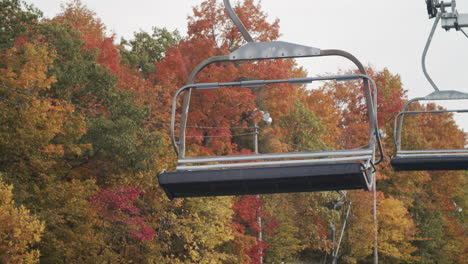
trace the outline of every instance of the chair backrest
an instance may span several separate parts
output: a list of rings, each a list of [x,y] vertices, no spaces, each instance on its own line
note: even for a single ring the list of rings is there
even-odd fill
[[[436,91],[424,97],[420,97],[412,99],[406,102],[401,112],[395,117],[394,124],[394,138],[396,147],[397,155],[401,154],[403,155],[407,155],[409,151],[402,150],[401,147],[402,132],[404,121],[405,115],[412,115],[428,113],[429,114],[457,113],[468,113],[468,109],[443,110],[421,111],[407,111],[408,107],[415,102],[421,101],[456,100],[468,100],[468,93],[450,90],[444,91]],[[419,150],[415,152],[411,151],[415,154],[423,154],[427,152],[436,153],[443,155],[444,152],[448,154],[457,151],[464,151],[462,150],[452,150],[454,151],[446,150]]]

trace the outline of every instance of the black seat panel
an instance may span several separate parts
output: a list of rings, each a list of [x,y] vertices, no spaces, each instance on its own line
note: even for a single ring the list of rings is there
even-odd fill
[[[468,170],[468,156],[443,156],[439,157],[395,157],[391,159],[391,164],[393,168],[397,171],[423,171],[446,170]]]
[[[170,198],[187,197],[216,196],[236,195],[301,192],[359,189],[367,189],[367,185],[365,180],[366,174],[361,163],[358,162],[354,163],[322,164],[294,166],[251,168],[216,170],[164,172],[159,175],[159,182],[162,187]]]

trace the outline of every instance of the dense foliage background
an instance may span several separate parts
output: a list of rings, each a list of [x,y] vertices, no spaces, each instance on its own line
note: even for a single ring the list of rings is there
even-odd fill
[[[339,230],[346,206],[334,210],[333,205],[343,195],[335,192],[272,195],[168,200],[156,182],[158,171],[175,169],[176,158],[169,143],[170,102],[176,90],[184,85],[191,70],[204,59],[231,52],[244,42],[217,0],[207,0],[193,9],[193,13],[188,19],[188,33],[183,37],[178,33],[155,27],[152,32],[136,32],[133,39],[119,41],[107,34],[105,26],[93,12],[77,1],[71,1],[55,18],[45,19],[39,10],[19,0],[0,0],[0,263],[259,263],[261,251],[265,263],[322,263],[332,248],[331,226]],[[316,89],[288,85],[260,88],[227,89],[194,93],[189,123],[189,155],[218,155],[252,153],[252,138],[235,136],[251,133],[253,124],[260,124],[260,151],[278,152],[329,149],[356,148],[367,144],[368,128],[360,83],[330,83]],[[378,171],[379,252],[382,263],[462,263],[467,260],[466,217],[467,199],[466,172],[425,172],[395,173],[386,160]],[[340,251],[340,263],[371,263],[373,241],[372,194],[362,191],[349,191],[345,198],[353,207]],[[464,148],[467,135],[458,128],[450,114],[432,116],[422,115],[408,120],[404,134],[406,148]],[[230,81],[245,78],[279,79],[306,76],[306,72],[291,59],[262,62],[214,65],[203,71],[198,81]],[[368,74],[376,80],[379,90],[378,106],[379,124],[387,135],[384,143],[388,158],[393,152],[393,118],[406,99],[399,76],[388,71],[368,68]],[[257,41],[276,40],[280,34],[279,21],[269,22],[258,1],[245,0],[236,5],[236,12]],[[261,123],[256,109],[267,111],[275,118],[271,127]],[[438,105],[415,105],[418,109],[433,109]],[[261,230],[265,241],[257,242],[257,236]],[[257,217],[262,217],[262,227],[258,224]]]

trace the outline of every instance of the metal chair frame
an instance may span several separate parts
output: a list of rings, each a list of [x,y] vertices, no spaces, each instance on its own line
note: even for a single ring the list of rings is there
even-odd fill
[[[241,87],[257,87],[262,85],[280,83],[300,84],[328,80],[346,81],[362,79],[370,82],[374,89],[372,93],[370,89],[366,90],[369,95],[373,93],[373,97],[369,99],[372,103],[368,112],[370,121],[370,136],[369,147],[365,149],[347,150],[316,152],[290,153],[264,154],[248,155],[184,158],[179,149],[179,157],[177,171],[188,171],[253,167],[313,164],[331,163],[357,161],[362,161],[368,171],[368,175],[373,175],[373,165],[381,161],[375,162],[375,151],[376,141],[374,136],[378,130],[376,126],[376,112],[374,106],[377,93],[375,82],[369,76],[361,74],[354,74],[352,75],[340,75],[321,77],[295,78],[291,79],[269,80],[261,80],[223,83],[205,83],[189,85],[185,86],[178,90],[173,100],[171,124],[171,135],[173,142],[177,142],[175,138],[175,124],[177,103],[179,95],[192,89],[200,90],[224,88],[240,86]],[[369,190],[372,184],[372,179],[366,179]],[[178,146],[182,146],[186,143],[180,140]],[[220,164],[205,165],[207,163],[213,163],[215,162]],[[188,165],[190,164],[204,164],[202,165]],[[241,163],[229,163],[231,162],[243,162]],[[181,119],[187,118],[182,115]]]
[[[402,150],[401,145],[402,130],[404,121],[404,115],[412,115],[428,113],[429,114],[458,113],[468,113],[468,109],[452,110],[443,110],[421,111],[407,111],[406,109],[413,103],[419,101],[453,100],[461,100],[468,99],[468,94],[456,91],[436,91],[424,97],[420,97],[409,100],[404,106],[402,111],[395,117],[394,124],[394,130],[396,150],[396,157],[406,158],[413,157],[426,157],[435,156],[439,157],[444,156],[468,156],[468,150],[464,149],[448,150]]]
[[[394,122],[394,137],[396,149],[396,153],[392,160],[392,165],[398,170],[412,170],[414,169],[397,168],[394,163],[398,160],[402,161],[405,159],[419,163],[418,169],[413,170],[419,170],[425,167],[424,162],[431,162],[430,158],[437,158],[436,162],[444,162],[444,159],[448,161],[452,158],[454,162],[461,164],[460,158],[464,157],[468,157],[468,150],[464,149],[436,150],[402,150],[401,145],[402,131],[405,115],[428,114],[459,113],[467,113],[468,109],[446,110],[418,111],[407,111],[408,107],[413,103],[419,101],[455,100],[464,100],[468,99],[468,93],[451,90],[441,91],[434,82],[427,71],[426,62],[426,57],[438,24],[442,20],[442,27],[447,30],[454,28],[461,31],[461,27],[468,27],[468,24],[458,24],[457,20],[452,21],[454,17],[460,20],[465,18],[466,15],[458,13],[455,8],[456,4],[454,0],[450,3],[438,3],[438,1],[428,0],[428,9],[430,18],[435,18],[435,20],[425,46],[423,53],[421,62],[424,75],[435,91],[426,96],[412,99],[406,102],[401,112],[396,115]],[[433,166],[427,163],[428,170],[434,170]],[[446,164],[443,169],[451,169],[450,164]],[[446,11],[446,7],[451,7],[452,13]]]
[[[198,65],[189,76],[187,85],[179,89],[173,99],[170,134],[174,149],[178,156],[178,162],[177,171],[193,171],[255,167],[263,167],[289,165],[315,164],[349,162],[362,162],[363,168],[367,176],[366,181],[367,189],[372,189],[375,178],[375,165],[381,162],[384,157],[377,121],[377,88],[375,82],[366,74],[365,69],[361,62],[352,55],[344,51],[338,50],[325,50],[281,41],[263,42],[254,42],[250,35],[231,7],[229,0],[224,0],[225,7],[232,20],[248,43],[228,55],[209,58]],[[317,152],[289,153],[265,154],[213,157],[185,157],[186,141],[186,131],[191,93],[193,89],[197,90],[214,89],[236,87],[252,87],[278,83],[303,84],[318,81],[325,81],[329,80],[342,81],[357,80],[362,79],[364,83],[365,99],[367,106],[367,113],[369,120],[369,147],[364,149]],[[213,63],[294,58],[317,57],[323,56],[338,56],[346,58],[356,65],[361,74],[337,75],[332,76],[269,80],[259,80],[236,82],[214,83],[195,83],[197,75],[205,68]],[[175,133],[176,113],[178,98],[184,92],[184,97],[181,111],[179,140],[176,140]],[[376,146],[380,152],[380,157],[376,162],[375,158]]]

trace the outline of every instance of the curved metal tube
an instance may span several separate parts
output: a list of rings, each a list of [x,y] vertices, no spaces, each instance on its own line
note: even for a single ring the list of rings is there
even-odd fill
[[[379,149],[380,154],[380,158],[375,163],[376,166],[384,160],[383,147],[381,140],[380,133],[378,128],[377,119],[378,115],[377,110],[377,87],[374,80],[368,79],[364,84],[366,91],[370,91],[369,82],[371,82],[374,89],[374,95],[372,101],[372,94],[370,94],[371,98],[366,97],[366,104],[373,107],[372,108],[368,107],[368,113],[369,117],[373,116],[373,118],[370,118],[371,135],[370,136],[372,140],[372,129],[374,129],[375,136],[377,145]],[[337,50],[332,49],[328,50],[322,50],[320,56],[341,56],[346,58],[350,60],[357,66],[359,70],[362,74],[366,75],[365,69],[361,62],[355,57],[351,54],[341,50]],[[369,111],[375,112],[371,115]]]
[[[370,136],[371,140],[370,145],[373,146],[377,143],[378,148],[381,155],[379,159],[375,164],[379,164],[384,159],[383,150],[377,123],[377,88],[375,82],[366,75],[365,69],[361,62],[351,54],[347,52],[339,50],[322,50],[319,55],[308,56],[310,57],[327,56],[341,56],[348,59],[353,62],[364,76],[364,83],[366,94],[366,103],[368,106],[368,114],[370,121]],[[216,56],[208,59],[199,64],[192,72],[189,77],[189,85],[178,91],[176,95],[177,97],[183,91],[188,89],[185,94],[182,109],[179,143],[182,143],[177,146],[174,135],[174,120],[171,121],[171,137],[174,148],[180,159],[185,157],[185,136],[186,124],[189,107],[191,92],[190,84],[194,84],[197,74],[210,64],[220,62],[226,62],[241,61],[246,59],[230,59],[229,56]],[[175,112],[176,96],[173,102],[173,116],[175,116]],[[371,91],[369,83],[373,86],[373,92]],[[251,59],[255,61],[259,59]]]
[[[193,70],[189,76],[187,81],[188,85],[193,84],[196,78],[196,75],[206,67],[211,64],[217,62],[229,61],[229,56],[216,56],[207,59],[201,63]],[[185,93],[183,104],[182,107],[181,125],[179,141],[181,142],[185,142],[185,132],[188,115],[191,93],[191,89]],[[171,138],[174,149],[180,159],[185,157],[185,144],[181,144],[179,149],[175,140],[174,133],[174,127],[172,124],[171,129]]]
[[[427,54],[433,38],[435,31],[439,22],[441,18],[441,14],[440,13],[435,16],[436,18],[433,25],[425,46],[422,56],[421,63],[423,72],[426,78],[436,92],[440,91],[439,89],[432,79],[428,73],[426,65],[426,60]],[[401,148],[401,135],[404,116],[403,112],[405,112],[406,108],[412,103],[416,101],[424,100],[424,97],[420,97],[409,100],[405,104],[401,112],[395,117],[394,124],[394,137],[396,149],[397,153]]]
[[[239,30],[244,38],[247,42],[254,42],[254,41],[250,34],[247,30],[234,11],[231,5],[229,0],[223,0],[225,7],[226,10],[229,16],[233,22]]]
[[[187,89],[190,89],[189,91],[187,91],[186,95],[184,98],[184,106],[185,106],[187,95],[188,93],[188,100],[186,109],[182,109],[184,110],[186,114],[188,111],[188,104],[190,99],[191,85],[187,85],[178,90],[175,95],[173,99],[172,108],[172,114],[170,132],[171,140],[175,151],[179,156],[180,154],[178,146],[178,145],[175,139],[175,120],[177,104],[177,99],[180,94],[181,93]],[[183,135],[184,141],[185,139],[185,125],[183,131],[184,131]],[[187,114],[181,116],[185,117],[185,118],[184,125],[185,123],[187,118]],[[181,130],[182,132],[182,128],[181,126]],[[180,121],[183,122],[183,120]]]
[[[425,99],[425,97],[419,97],[410,100],[406,102],[402,109],[402,111],[395,117],[394,124],[394,138],[397,152],[400,150],[401,146],[401,137],[403,121],[404,117],[404,113],[410,104],[411,104],[416,101],[420,101]]]
[[[427,71],[426,64],[426,58],[428,50],[431,44],[432,40],[433,37],[438,24],[441,18],[441,14],[440,13],[437,15],[432,28],[429,36],[424,49],[422,57],[422,67],[424,74],[426,78],[429,82],[435,91],[439,91],[439,89],[432,79],[429,75]]]
[[[189,106],[191,94],[191,88],[185,93],[182,108],[181,122],[179,135],[179,140],[182,144],[177,145],[174,135],[175,134],[173,125],[171,127],[171,138],[174,149],[177,154],[179,158],[185,158],[185,136],[186,124],[188,116]],[[216,56],[207,59],[200,63],[191,73],[187,81],[188,85],[195,83],[196,77],[198,73],[211,64],[215,63],[224,62],[230,62],[246,60],[247,59],[232,59],[228,56]],[[366,74],[365,69],[361,62],[351,54],[347,52],[339,50],[324,50],[318,55],[313,56],[341,56],[347,58],[353,62],[358,68],[361,74]],[[368,105],[372,105],[372,100],[366,97],[366,102]],[[366,91],[369,90],[369,84],[365,82]],[[273,58],[267,58],[270,59],[275,59]]]

